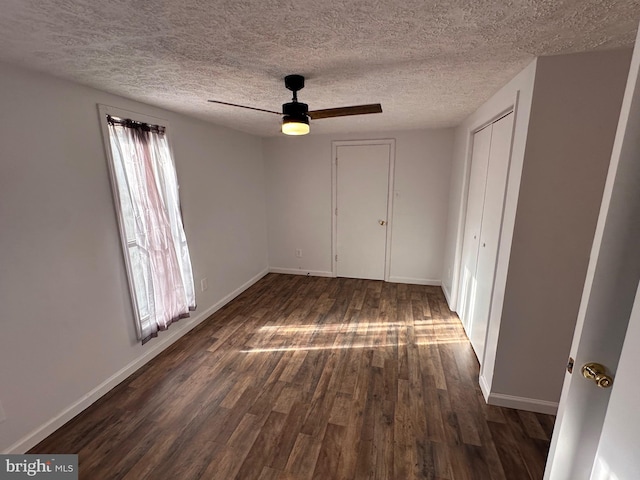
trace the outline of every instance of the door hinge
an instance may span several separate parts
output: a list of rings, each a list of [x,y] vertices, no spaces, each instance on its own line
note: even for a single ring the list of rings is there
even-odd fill
[[[337,217],[338,213],[338,209],[336,206],[335,210],[335,214]]]
[[[335,258],[336,263],[338,260],[338,256],[336,253]]]

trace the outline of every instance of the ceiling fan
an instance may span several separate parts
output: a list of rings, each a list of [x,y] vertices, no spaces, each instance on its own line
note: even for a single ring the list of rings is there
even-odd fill
[[[309,111],[307,104],[298,102],[297,96],[297,92],[304,88],[304,76],[295,74],[285,76],[285,87],[293,93],[292,101],[282,105],[282,112],[279,112],[236,104],[215,100],[208,100],[209,102],[264,112],[283,116],[282,125],[282,132],[288,135],[304,135],[309,133],[309,120],[356,115],[378,113],[382,113],[382,109],[381,104],[370,104]]]

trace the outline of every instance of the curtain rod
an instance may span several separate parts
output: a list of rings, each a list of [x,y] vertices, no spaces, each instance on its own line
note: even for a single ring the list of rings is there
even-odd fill
[[[107,120],[109,124],[116,125],[120,125],[124,127],[129,128],[136,129],[144,131],[149,131],[163,135],[165,132],[166,127],[159,125],[155,125],[129,119],[124,119],[117,117],[107,115]]]

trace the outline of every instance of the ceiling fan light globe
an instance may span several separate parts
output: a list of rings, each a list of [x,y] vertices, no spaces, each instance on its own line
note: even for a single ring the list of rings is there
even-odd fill
[[[308,117],[305,116],[296,118],[297,117],[285,116],[283,118],[282,129],[282,133],[289,135],[304,135],[308,134],[310,130]]]

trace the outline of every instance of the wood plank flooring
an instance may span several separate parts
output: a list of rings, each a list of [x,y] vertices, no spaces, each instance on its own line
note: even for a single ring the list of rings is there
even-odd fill
[[[542,479],[554,417],[486,405],[478,386],[478,364],[457,316],[449,311],[440,288],[351,279],[339,279],[269,274],[70,422],[32,449],[29,453],[78,453],[81,479],[230,479],[249,480],[456,479]]]

